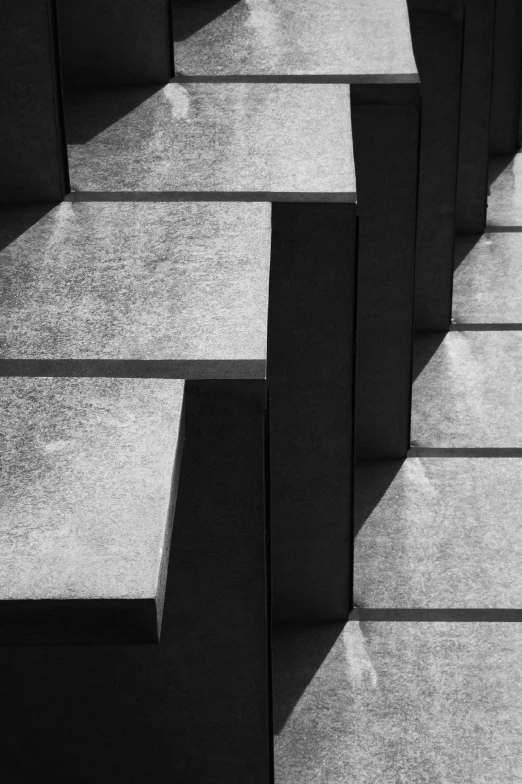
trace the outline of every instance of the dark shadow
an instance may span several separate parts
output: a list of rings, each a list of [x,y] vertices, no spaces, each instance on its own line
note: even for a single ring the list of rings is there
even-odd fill
[[[344,628],[345,623],[305,624],[276,625],[273,630],[273,707],[274,735],[279,734],[310,683],[320,668]]]
[[[124,87],[102,87],[91,89],[84,89],[68,90],[64,92],[64,108],[66,135],[67,144],[85,144],[129,114],[163,88],[156,86],[126,86]]]
[[[5,205],[0,205],[0,251],[5,249],[18,238],[43,218],[59,204],[50,201],[49,203],[29,204]]]
[[[414,337],[413,352],[412,383],[416,380],[420,374],[433,357],[446,336],[447,332],[417,332]]]
[[[223,14],[235,5],[241,0],[173,0],[172,8],[173,24],[174,42],[184,41]]]
[[[462,235],[455,236],[454,255],[454,264],[453,269],[456,270],[475,246],[479,242],[483,235],[481,232],[476,234]]]
[[[490,187],[495,181],[510,165],[513,161],[517,153],[506,155],[493,155],[489,157],[488,172],[488,197],[490,194]]]
[[[356,466],[354,488],[354,537],[356,537],[366,521],[371,515],[392,483],[404,463],[404,458],[395,460],[359,462]]]

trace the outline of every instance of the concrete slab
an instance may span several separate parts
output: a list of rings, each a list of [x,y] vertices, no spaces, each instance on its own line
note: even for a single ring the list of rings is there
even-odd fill
[[[478,240],[476,236],[462,237],[456,241],[456,264],[453,292],[453,316],[456,323],[495,324],[522,324],[522,232],[490,232],[482,235]]]
[[[390,465],[381,463],[367,464],[358,468],[355,485],[356,526],[359,530],[355,544],[354,607],[377,608],[520,608],[522,604],[522,582],[520,571],[522,552],[522,531],[519,511],[522,505],[522,459],[442,458],[409,458],[395,468],[395,476],[390,476]]]
[[[136,379],[0,378],[2,462],[0,473],[1,500],[0,515],[0,620],[11,614],[18,626],[30,615],[37,627],[46,625],[46,619],[67,610],[69,599],[85,603],[101,637],[128,635],[131,640],[154,641],[160,634],[166,575],[183,439],[182,412],[184,381]],[[116,611],[124,602],[124,609],[115,628],[104,628],[105,615],[116,602]],[[82,617],[82,609],[77,602],[74,607]]]
[[[67,158],[63,128],[63,118],[57,44],[55,33],[55,9],[53,0],[30,0],[22,4],[14,0],[5,0],[0,7],[0,71],[3,75],[0,90],[0,169],[2,173],[2,185],[0,191],[0,202],[45,202],[60,201],[68,190]]]
[[[282,629],[274,638],[274,693],[276,724],[275,755],[276,783],[283,784],[396,784],[400,782],[428,782],[432,784],[459,784],[463,781],[484,784],[499,780],[508,784],[517,783],[522,761],[519,739],[522,728],[522,629],[520,624],[350,622],[343,629],[327,626]]]
[[[61,67],[65,85],[77,84],[163,84],[173,76],[173,60],[171,14],[171,0],[151,0],[145,5],[138,0],[114,0],[109,4],[101,0],[58,0],[57,4]]]
[[[5,293],[0,317],[2,373],[58,375],[166,375],[180,378],[223,377],[265,377],[270,239],[270,208],[269,204],[135,203],[62,203],[12,240],[17,221],[23,225],[29,208],[5,210],[3,224],[10,229],[11,241],[0,254],[0,275]]]
[[[301,200],[354,201],[356,192],[351,129],[349,87],[342,85],[274,85],[208,84],[186,85],[171,83],[156,92],[128,89],[79,92],[67,96],[66,111],[72,189],[78,191],[163,191],[217,198],[247,198]]]
[[[492,156],[489,163],[489,189],[487,219],[488,228],[513,226],[522,228],[522,153],[511,156]]]
[[[295,3],[290,0],[270,3],[265,0],[242,0],[238,2],[176,0],[173,6],[174,43],[176,76],[185,78],[204,77],[223,79],[229,77],[263,78],[270,77],[327,77],[354,78],[381,77],[385,82],[388,77],[416,78],[417,71],[411,45],[406,0],[389,0],[384,4],[374,0],[352,3],[329,0],[318,4],[310,0]]]
[[[518,370],[522,355],[522,331],[495,331],[473,332],[448,332],[441,344],[439,335],[417,337],[415,348],[416,379],[413,386],[412,419],[412,445],[425,447],[479,448],[490,447],[503,448],[522,447],[522,420],[520,416],[520,402],[522,394],[522,382]],[[435,348],[435,353],[429,358]]]

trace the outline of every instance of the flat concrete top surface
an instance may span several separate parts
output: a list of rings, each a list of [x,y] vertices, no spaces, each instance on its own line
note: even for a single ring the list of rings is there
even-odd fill
[[[492,156],[489,161],[489,187],[487,217],[487,227],[497,227],[513,226],[522,227],[522,152],[512,156]]]
[[[413,445],[432,448],[522,448],[522,419],[521,415],[522,377],[520,370],[522,359],[522,331],[472,331],[468,332],[449,332],[440,344],[440,335],[415,339],[415,374],[419,373],[413,385],[411,440]]]
[[[452,310],[454,319],[457,323],[492,324],[522,324],[522,232],[492,232],[476,235],[456,237],[456,266],[454,277]]]
[[[117,359],[169,363],[170,373],[179,378],[210,377],[265,377],[271,220],[269,204],[211,203],[65,203],[39,217],[37,208],[19,208],[2,211],[0,266],[0,366],[9,360],[58,360],[53,375],[70,360],[106,360],[107,367]]]
[[[275,630],[273,640],[274,707],[275,721],[275,781],[279,784],[464,784],[518,784],[522,767],[522,680],[521,675],[522,625],[518,623],[455,623],[361,622],[351,621],[344,626],[324,624]]]
[[[155,598],[165,542],[170,532],[169,507],[174,464],[180,429],[184,383],[178,380],[61,378],[0,378],[0,599],[30,599]]]
[[[352,142],[349,85],[267,84],[181,84],[173,82],[162,88],[118,88],[68,93],[65,102],[71,185],[75,191],[159,191],[179,194],[207,194],[209,198],[231,199],[354,201],[356,189]]]
[[[356,526],[358,530],[355,542],[354,606],[358,607],[379,608],[522,608],[522,528],[520,524],[520,510],[522,506],[522,458],[409,458],[404,461],[370,464],[358,469],[355,486]]]
[[[326,78],[339,77],[349,81],[372,81],[371,76],[380,76],[382,81],[398,81],[397,76],[409,76],[411,81],[417,81],[417,70],[412,48],[406,0],[360,0],[354,3],[343,0],[252,0],[180,0],[173,3],[175,72],[178,76],[191,77],[232,78],[237,77]]]

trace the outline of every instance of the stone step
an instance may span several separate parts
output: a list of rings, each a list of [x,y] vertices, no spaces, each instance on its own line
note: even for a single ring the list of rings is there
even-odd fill
[[[456,324],[522,325],[522,272],[520,261],[522,254],[522,232],[499,232],[491,231],[479,236],[473,235],[460,237],[456,243],[455,266],[453,294],[453,317]]]
[[[41,217],[36,207],[4,209],[2,233],[10,235],[2,243],[0,276],[5,294],[1,316],[0,368],[3,374],[168,376],[179,378],[264,378],[266,374],[267,313],[270,254],[270,206],[266,204],[214,203],[62,203]]]
[[[489,192],[487,216],[487,228],[493,230],[497,227],[515,227],[522,228],[522,153],[512,156],[491,156],[489,167]]]
[[[345,85],[314,85],[188,84],[170,83],[160,89],[126,88],[67,93],[65,104],[72,191],[141,192],[168,192],[183,198],[194,195],[198,198],[330,201],[354,201],[356,190],[351,131],[350,88]]]
[[[305,0],[298,3],[287,0],[270,4],[262,0],[242,0],[236,3],[224,3],[220,0],[176,0],[173,4],[173,21],[176,76],[184,78],[201,78],[218,79],[243,77],[249,79],[314,77],[318,80],[337,78],[347,81],[352,78],[367,81],[369,76],[383,82],[399,77],[409,79],[417,73],[410,37],[406,0],[389,0],[384,4],[374,0],[367,0],[363,3],[346,3],[339,0],[326,0],[321,3]]]
[[[441,334],[417,336],[415,348],[415,380],[413,386],[412,419],[412,444],[416,447],[437,448],[494,449],[522,448],[522,420],[520,416],[520,402],[522,398],[522,383],[518,369],[522,358],[522,331],[451,331],[441,340]]]
[[[171,535],[183,441],[183,381],[162,379],[36,378],[0,378],[2,462],[0,473],[1,496],[0,559],[0,621],[3,643],[84,642],[147,642],[159,640]]]
[[[284,628],[274,632],[275,781],[279,784],[320,784],[420,782],[516,782],[522,761],[519,739],[522,728],[522,682],[520,676],[520,659],[522,652],[522,626],[518,623],[436,623],[351,621],[343,628],[342,624]]]
[[[520,609],[522,605],[522,578],[519,570],[522,553],[522,531],[519,524],[519,511],[522,500],[522,460],[516,458],[412,457],[405,460],[359,466],[356,479],[356,524],[354,588],[354,606],[362,608],[479,608]]]

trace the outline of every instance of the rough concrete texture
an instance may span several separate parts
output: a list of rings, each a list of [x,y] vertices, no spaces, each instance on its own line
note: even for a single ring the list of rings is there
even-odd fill
[[[2,459],[0,470],[0,599],[28,599],[157,598],[164,551],[169,547],[173,510],[170,506],[174,467],[180,433],[184,382],[171,380],[115,379],[1,378],[0,383],[0,435]]]
[[[326,625],[284,629],[274,636],[274,684],[276,727],[275,755],[277,784],[471,784],[518,784],[522,767],[522,752],[519,740],[522,729],[522,628],[520,624],[495,623],[379,623],[350,621],[344,628]]]
[[[522,398],[522,380],[519,369],[522,358],[522,332],[518,331],[485,332],[449,332],[440,344],[440,336],[418,337],[415,345],[417,377],[413,387],[411,442],[418,447],[522,447],[522,419],[520,415],[520,402]],[[435,349],[435,352],[427,365],[420,369]]]
[[[458,323],[522,323],[522,238],[522,232],[500,233],[484,233],[479,238],[475,235],[458,238],[456,244],[456,267],[454,275],[453,298],[453,318]]]
[[[495,156],[490,159],[489,168],[489,194],[488,199],[487,222],[488,227],[505,226],[515,226],[522,227],[522,153],[511,156]]]
[[[31,208],[4,211],[5,224],[11,230],[1,254],[0,279],[4,292],[0,321],[1,359],[161,360],[182,362],[179,372],[195,376],[190,363],[218,376],[228,373],[227,363],[244,359],[247,371],[264,373],[265,364],[270,246],[270,204],[140,203],[62,203],[24,231]],[[18,238],[14,227],[21,226]]]
[[[314,199],[353,201],[356,191],[350,116],[350,87],[345,85],[318,85],[186,84],[170,83],[159,91],[135,88],[79,92],[67,95],[66,112],[72,189],[78,191],[141,191],[208,192],[221,195],[253,193],[270,200],[312,194]]]
[[[238,2],[180,0],[173,4],[173,15],[175,50],[175,67],[177,75],[223,77],[235,75],[248,76],[317,76],[416,75],[417,71],[411,44],[406,0],[365,0],[355,3],[347,3],[340,0],[324,0],[320,3],[309,0],[280,0],[276,3],[268,0],[242,0]]]
[[[355,544],[354,605],[358,607],[420,608],[520,608],[522,604],[522,581],[520,571],[522,555],[522,531],[519,511],[522,506],[522,459],[439,458],[408,458],[390,473],[390,464],[368,464],[359,468],[356,477],[356,525],[359,530]]]

